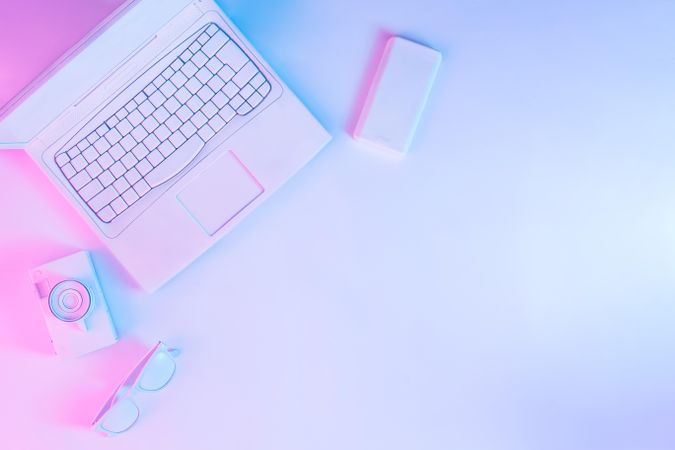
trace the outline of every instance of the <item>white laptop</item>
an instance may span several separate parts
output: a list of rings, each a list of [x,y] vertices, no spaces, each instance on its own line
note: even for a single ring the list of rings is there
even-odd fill
[[[0,140],[6,147],[22,146],[86,220],[129,273],[148,292],[158,288],[231,230],[305,164],[331,139],[327,133],[212,0],[140,0],[130,3],[81,49],[0,121]]]

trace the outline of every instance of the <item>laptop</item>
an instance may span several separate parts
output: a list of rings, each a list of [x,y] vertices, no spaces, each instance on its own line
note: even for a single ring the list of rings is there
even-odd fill
[[[6,147],[19,144],[80,213],[127,272],[148,292],[157,289],[227,234],[301,168],[330,140],[330,136],[212,0],[139,0],[126,4],[52,73],[0,120],[0,140]]]

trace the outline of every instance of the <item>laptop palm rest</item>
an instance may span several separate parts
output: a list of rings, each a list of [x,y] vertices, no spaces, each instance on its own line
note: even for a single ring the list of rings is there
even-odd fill
[[[230,221],[248,205],[264,192],[263,187],[232,151],[228,151],[221,156],[209,167],[201,173],[176,196],[178,200],[189,214],[208,235],[213,235]]]

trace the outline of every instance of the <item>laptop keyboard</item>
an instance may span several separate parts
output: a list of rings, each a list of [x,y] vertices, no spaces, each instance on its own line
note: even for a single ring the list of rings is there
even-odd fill
[[[215,24],[209,24],[180,55],[162,66],[154,66],[150,69],[155,76],[143,89],[132,92],[125,91],[120,94],[132,99],[124,106],[87,125],[86,137],[56,153],[55,162],[72,187],[101,221],[108,223],[154,189],[178,174],[196,157],[207,142],[238,115],[245,116],[260,105],[271,89],[271,85],[254,63],[228,35]]]

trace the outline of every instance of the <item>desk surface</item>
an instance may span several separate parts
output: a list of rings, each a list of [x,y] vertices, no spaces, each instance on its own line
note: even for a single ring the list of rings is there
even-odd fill
[[[0,285],[0,355],[3,360],[0,435],[5,449],[301,449],[661,450],[675,447],[675,300],[675,88],[675,2],[661,0],[540,2],[532,0],[383,1],[224,1],[227,12],[335,137],[332,144],[233,233],[160,291],[146,296],[125,283],[116,265],[99,252],[101,244],[22,152],[0,153]],[[378,37],[388,30],[435,44],[446,57],[410,155],[400,162],[354,143],[345,132]],[[92,249],[122,340],[116,346],[69,363],[48,357],[49,339],[25,275],[28,268],[81,247]],[[183,349],[176,377],[167,390],[144,399],[142,418],[133,431],[114,439],[102,439],[81,428],[116,383],[152,342],[160,338]]]

